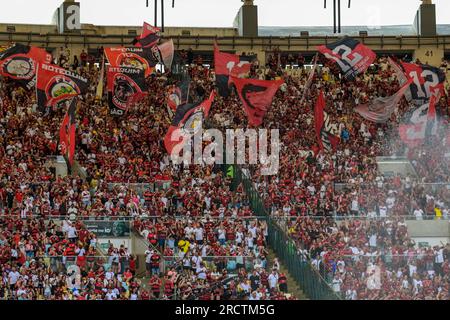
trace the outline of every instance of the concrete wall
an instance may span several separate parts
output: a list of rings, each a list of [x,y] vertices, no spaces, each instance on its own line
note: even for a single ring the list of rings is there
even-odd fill
[[[434,237],[448,238],[450,237],[450,222],[447,220],[424,220],[420,221],[414,220],[407,221],[408,232],[411,238],[417,238],[436,238]]]

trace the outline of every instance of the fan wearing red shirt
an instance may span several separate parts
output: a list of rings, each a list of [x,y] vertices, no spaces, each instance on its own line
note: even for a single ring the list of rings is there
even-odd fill
[[[158,275],[154,274],[150,279],[149,281],[149,285],[151,288],[153,295],[157,298],[159,298],[160,294],[161,286],[162,282]]]

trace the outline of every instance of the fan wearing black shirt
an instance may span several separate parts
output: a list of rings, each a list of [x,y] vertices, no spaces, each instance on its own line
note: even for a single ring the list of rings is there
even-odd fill
[[[252,274],[249,277],[249,281],[250,279],[252,291],[254,291],[258,289],[260,282],[260,276],[256,270],[254,270]]]

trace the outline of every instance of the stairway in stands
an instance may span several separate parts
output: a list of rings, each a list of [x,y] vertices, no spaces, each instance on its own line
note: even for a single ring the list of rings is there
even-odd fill
[[[288,292],[300,300],[309,300],[309,299],[300,288],[299,284],[298,283],[295,279],[289,272],[288,270],[279,259],[278,259],[280,266],[280,272],[284,273],[286,275],[288,287]],[[272,267],[273,262],[275,257],[276,259],[277,257],[273,250],[269,248],[269,256],[268,254],[269,267]]]

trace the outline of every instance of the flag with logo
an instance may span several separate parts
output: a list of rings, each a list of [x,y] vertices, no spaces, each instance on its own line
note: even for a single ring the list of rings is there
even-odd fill
[[[217,86],[219,95],[225,97],[229,96],[230,93],[229,88],[229,77],[232,76],[239,78],[249,72],[251,68],[251,64],[247,59],[234,54],[220,52],[218,45],[215,42],[214,47],[214,62],[215,68],[216,86]]]
[[[334,134],[333,129],[330,123],[330,119],[328,115],[324,110],[326,105],[324,96],[323,91],[320,91],[315,107],[315,127],[316,135],[320,150],[335,151],[339,142],[339,137]]]
[[[404,143],[410,147],[415,147],[421,144],[433,135],[437,135],[437,127],[438,125],[436,113],[436,103],[439,99],[440,94],[438,87],[431,95],[429,102],[417,108],[411,112],[406,114],[404,122],[399,127],[399,136]]]
[[[107,72],[107,78],[108,100],[111,115],[115,115],[122,116],[127,110],[129,106],[135,103],[140,99],[144,97],[146,89],[146,85],[144,71],[141,69],[125,67],[119,67],[109,66]]]
[[[52,55],[48,53],[43,49],[35,47],[22,45],[23,44],[17,44],[0,53],[0,75],[4,76],[16,81],[25,88],[32,89],[36,84],[36,79],[37,65],[40,63],[46,63],[48,64],[52,62]]]
[[[264,117],[268,109],[271,105],[274,97],[279,88],[284,82],[283,80],[262,80],[238,78],[231,76],[230,79],[230,83],[233,83],[236,87],[239,97],[243,104],[245,112],[248,118],[248,121],[251,126],[260,126],[263,122]]]
[[[116,48],[105,48],[104,52],[111,66],[116,67],[123,67],[139,69],[144,70],[146,77],[150,76],[153,72],[155,67],[159,62],[159,54],[158,50],[152,50],[152,48],[139,48],[120,47]]]
[[[421,64],[415,64],[403,62],[401,64],[405,72],[406,77],[413,80],[410,86],[410,90],[412,99],[422,101],[427,100],[432,96],[432,91],[435,88],[439,90],[441,95],[445,95],[444,86],[445,81],[446,77],[445,73],[439,68],[427,65]]]
[[[408,82],[408,78],[405,74],[401,66],[399,66],[395,59],[396,58],[388,57],[388,63],[393,71],[395,72],[398,81],[401,86]],[[410,101],[412,100],[411,92],[408,87],[408,89],[404,95],[407,100]]]
[[[145,77],[151,76],[157,64],[162,64],[168,70],[170,70],[173,61],[174,53],[174,47],[172,39],[158,46],[142,48],[135,47],[133,48],[127,47],[109,48],[105,48],[104,52],[110,64],[116,67],[127,67],[141,69],[145,71]]]
[[[327,45],[320,46],[316,49],[327,58],[339,66],[345,79],[354,80],[358,74],[363,74],[376,59],[376,54],[369,48],[358,41],[348,37],[346,37],[338,41]]]
[[[44,111],[47,107],[54,106],[64,100],[72,98],[86,93],[89,86],[89,80],[74,72],[52,64],[42,63],[38,65],[36,90],[37,92],[37,102],[40,109]]]
[[[210,109],[215,96],[215,91],[212,91],[208,99],[204,100],[203,102],[193,103],[189,103],[181,105],[177,108],[176,112],[168,131],[164,139],[164,144],[167,151],[170,155],[175,154],[179,154],[185,143],[187,143],[190,138],[202,128],[203,124],[203,120],[208,118]]]

